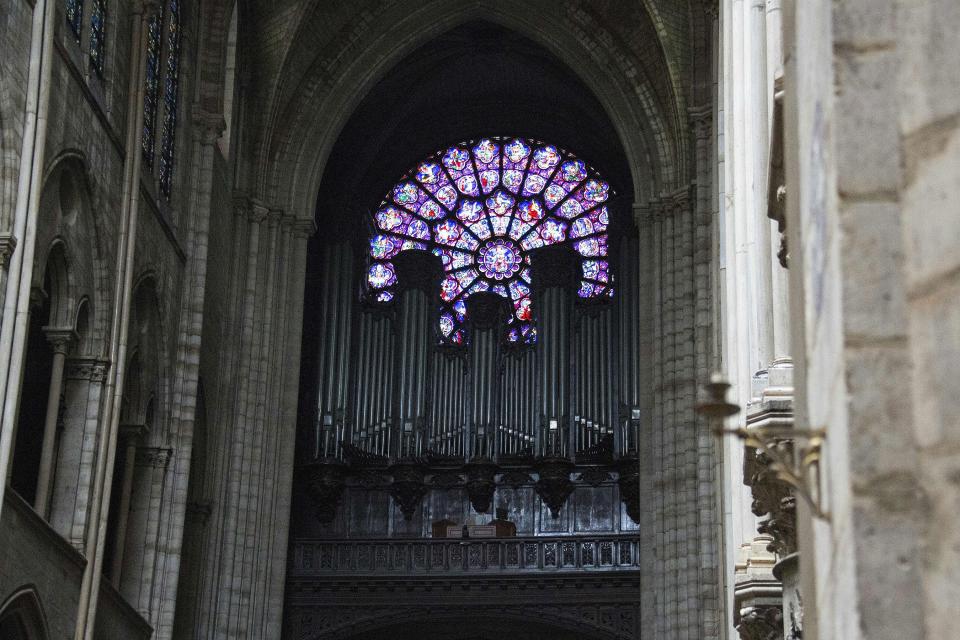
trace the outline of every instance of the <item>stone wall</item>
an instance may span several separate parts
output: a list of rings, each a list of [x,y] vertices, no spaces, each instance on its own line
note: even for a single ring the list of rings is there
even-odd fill
[[[795,289],[794,317],[803,321],[796,334],[795,353],[805,354],[798,385],[798,423],[828,428],[824,481],[829,523],[801,517],[800,543],[808,608],[806,637],[905,639],[951,635],[957,594],[956,439],[950,428],[959,423],[956,345],[959,333],[957,247],[960,220],[950,202],[959,184],[957,68],[947,63],[960,17],[956,4],[849,0],[842,2],[789,3],[787,148],[788,217],[797,268],[791,267]]]
[[[55,638],[68,638],[73,636],[77,610],[80,581],[86,562],[80,554],[48,527],[21,498],[12,492],[5,494],[0,529],[0,603],[6,601],[12,594],[25,587],[33,587],[41,603],[51,636]]]

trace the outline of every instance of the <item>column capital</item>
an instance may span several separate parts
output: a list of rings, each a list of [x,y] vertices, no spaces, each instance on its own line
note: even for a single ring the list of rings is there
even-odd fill
[[[305,239],[313,235],[317,230],[317,226],[313,219],[296,219],[293,223],[293,229],[296,237]]]
[[[166,468],[172,455],[172,449],[160,447],[138,447],[136,454],[136,466],[145,466],[153,468]]]
[[[713,118],[713,104],[706,104],[688,108],[688,117],[696,140],[709,139],[712,132]]]
[[[77,334],[71,327],[64,327],[44,326],[42,329],[48,342],[55,353],[59,353],[66,354],[72,345],[78,338]]]
[[[120,437],[128,443],[132,443],[141,438],[149,433],[149,427],[144,424],[138,424],[133,423],[129,424],[121,424],[119,428],[120,430]]]
[[[663,193],[658,197],[650,200],[644,204],[634,203],[633,208],[634,219],[638,226],[649,222],[658,221],[671,216],[676,212],[689,208],[693,199],[692,194],[694,185],[686,185],[672,192]]]
[[[260,224],[267,216],[271,210],[267,205],[258,199],[243,193],[236,193],[234,196],[234,206],[236,214],[240,217],[255,224]]]
[[[199,131],[202,145],[213,145],[226,129],[226,124],[223,114],[208,111],[196,104],[192,113],[193,126]]]
[[[698,4],[705,15],[706,15],[713,19],[717,19],[719,15],[719,0],[699,0]]]
[[[10,233],[0,234],[0,267],[4,268],[4,269],[8,267],[8,262],[14,251],[17,245],[17,239]]]
[[[105,381],[110,367],[110,361],[93,358],[82,358],[71,358],[66,362],[65,375],[66,379],[81,380],[87,380],[101,383]]]
[[[159,10],[161,6],[161,0],[141,0],[133,2],[132,8],[131,6],[132,13],[137,14],[146,14],[148,15]]]

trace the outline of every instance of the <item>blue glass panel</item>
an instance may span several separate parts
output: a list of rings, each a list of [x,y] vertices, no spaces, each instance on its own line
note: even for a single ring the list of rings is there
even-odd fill
[[[89,54],[91,67],[98,76],[102,76],[104,69],[105,47],[106,11],[107,0],[93,0],[92,5],[90,29],[90,49]]]
[[[160,53],[162,41],[161,37],[162,21],[162,10],[150,18],[148,23],[144,104],[144,116],[141,140],[144,164],[149,168],[153,167],[155,151],[155,131],[160,80]]]
[[[173,176],[177,120],[178,116],[179,74],[181,30],[179,0],[170,0],[168,6],[167,35],[167,53],[166,72],[164,84],[164,115],[160,157],[160,190],[164,197],[170,199]]]
[[[83,0],[66,0],[66,20],[78,44],[81,38],[81,30],[83,11]]]

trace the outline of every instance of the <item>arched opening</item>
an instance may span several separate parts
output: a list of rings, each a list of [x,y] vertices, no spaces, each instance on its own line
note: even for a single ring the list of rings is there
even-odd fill
[[[38,596],[33,589],[25,589],[16,593],[5,603],[0,608],[0,637],[4,640],[45,640],[49,637],[45,620]]]
[[[637,240],[630,209],[635,185],[623,145],[599,100],[573,72],[542,47],[514,32],[486,21],[460,25],[413,52],[381,80],[359,104],[334,145],[319,189],[316,220],[320,231],[309,244],[304,321],[298,455],[302,474],[295,484],[287,604],[288,632],[312,638],[349,637],[344,630],[320,633],[300,616],[313,580],[350,579],[349,570],[432,572],[430,580],[442,580],[444,574],[486,570],[499,573],[558,569],[588,591],[596,586],[583,570],[602,562],[620,577],[637,577],[636,509],[622,505],[631,496],[636,475],[616,465],[636,458],[633,415],[641,411],[639,358],[620,358],[618,344],[639,342],[635,310],[642,305]],[[494,544],[464,550],[433,539],[477,526],[504,533]],[[627,627],[637,623],[635,581],[616,596]],[[447,220],[475,241],[476,246],[442,248]],[[328,603],[317,620],[364,614]],[[439,597],[421,592],[408,606],[442,608]],[[521,593],[491,588],[531,612],[536,607]],[[571,246],[581,233],[598,245],[581,251]],[[558,604],[573,594],[558,588],[549,595]],[[572,203],[568,219],[558,213],[566,200]],[[610,279],[617,278],[615,297],[608,296]],[[466,633],[454,625],[442,633]],[[501,623],[491,615],[488,628]]]
[[[160,328],[159,312],[154,282],[150,277],[140,282],[134,291],[129,333],[129,361],[125,372],[119,434],[115,459],[105,551],[105,574],[133,606],[137,606],[143,578],[140,572],[144,558],[155,553],[149,546],[152,542],[151,525],[148,520],[158,480],[155,470],[160,468],[160,483],[166,462],[166,450],[149,446],[156,435],[153,431],[159,396]]]
[[[57,325],[67,314],[69,295],[67,264],[63,244],[57,241],[51,249],[43,272],[43,286],[32,291],[26,356],[17,426],[13,463],[10,468],[10,483],[16,492],[33,506],[39,502],[44,510],[50,495],[37,496],[38,484],[48,493],[54,458],[48,454],[48,459],[44,459],[44,438],[52,439],[46,444],[52,454],[56,447],[55,439],[57,435],[56,424],[60,411],[59,391],[52,400],[50,395],[56,350],[66,351],[69,341],[68,334],[71,329]],[[62,361],[59,370],[62,375]]]

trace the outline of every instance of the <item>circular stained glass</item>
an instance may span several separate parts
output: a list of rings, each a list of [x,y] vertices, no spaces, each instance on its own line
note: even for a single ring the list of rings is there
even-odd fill
[[[514,311],[504,331],[508,341],[534,343],[537,337],[531,295],[531,252],[547,246],[568,243],[580,254],[581,287],[578,292],[582,298],[610,298],[613,281],[606,258],[609,217],[604,203],[614,194],[593,168],[566,150],[534,139],[492,137],[468,141],[442,149],[412,168],[388,193],[374,216],[375,229],[370,236],[366,279],[370,297],[384,303],[394,300],[397,277],[392,260],[403,251],[428,251],[440,259],[443,271],[439,293],[440,341],[458,345],[467,342],[466,299],[486,290],[511,301]]]
[[[486,277],[496,280],[503,280],[511,277],[520,269],[522,257],[519,247],[509,240],[503,239],[497,239],[487,243],[479,250],[478,263],[480,270]]]

